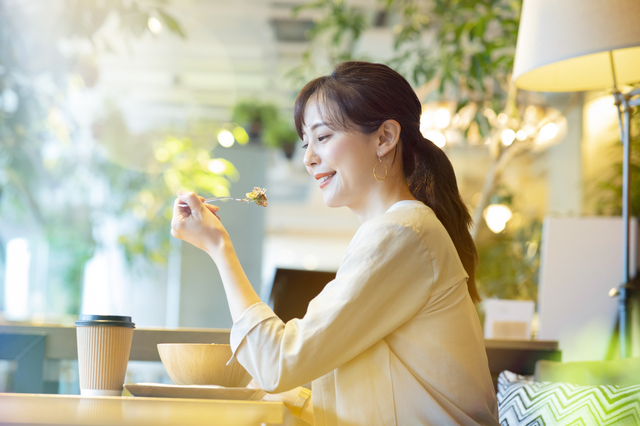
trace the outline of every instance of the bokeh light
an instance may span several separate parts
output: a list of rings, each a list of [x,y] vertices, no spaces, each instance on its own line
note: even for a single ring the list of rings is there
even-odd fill
[[[162,163],[167,162],[170,158],[171,156],[168,150],[162,147],[155,149],[155,153],[154,153],[157,160]]]
[[[154,17],[149,17],[147,24],[149,29],[152,33],[157,35],[158,34],[162,31],[163,27],[162,23],[156,18]]]
[[[556,123],[550,122],[552,123],[548,123],[541,128],[537,139],[537,143],[544,143],[552,140],[558,135],[559,129]]]
[[[245,129],[240,126],[236,126],[232,131],[232,133],[236,141],[241,145],[247,144],[249,140],[249,136]]]
[[[491,231],[495,233],[499,233],[503,231],[506,227],[507,222],[513,217],[511,209],[507,206],[503,204],[491,204],[484,210],[483,215],[488,226]]]
[[[436,127],[443,129],[450,125],[451,117],[450,113],[448,109],[442,107],[437,110],[434,115],[433,121]]]
[[[501,141],[505,146],[509,146],[513,143],[516,138],[516,133],[514,130],[510,129],[504,129],[501,134]]]
[[[230,131],[226,130],[221,130],[218,134],[217,138],[220,145],[227,148],[232,146],[234,144],[235,140],[234,136]]]
[[[438,131],[432,130],[424,132],[424,137],[430,140],[436,145],[441,148],[443,148],[446,144],[446,138],[444,134]]]
[[[307,270],[316,270],[319,264],[318,258],[314,255],[306,255],[303,259],[303,267]]]
[[[226,168],[226,164],[218,159],[213,159],[209,162],[208,167],[208,169],[212,172],[216,174],[221,174],[225,172]]]

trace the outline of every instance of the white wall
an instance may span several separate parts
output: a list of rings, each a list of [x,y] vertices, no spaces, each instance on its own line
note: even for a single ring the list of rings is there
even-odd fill
[[[537,339],[542,340],[558,340],[563,361],[605,360],[617,319],[618,298],[609,298],[609,290],[620,285],[623,279],[622,262],[623,239],[622,220],[618,217],[546,218],[543,229],[538,301],[539,325]],[[633,222],[633,249],[631,253],[631,270],[636,270],[636,226]]]

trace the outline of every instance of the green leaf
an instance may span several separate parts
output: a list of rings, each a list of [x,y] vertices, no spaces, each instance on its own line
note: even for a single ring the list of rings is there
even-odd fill
[[[186,35],[182,29],[180,25],[175,19],[162,9],[157,9],[157,11],[166,25],[173,33],[177,34],[184,39],[186,39]]]

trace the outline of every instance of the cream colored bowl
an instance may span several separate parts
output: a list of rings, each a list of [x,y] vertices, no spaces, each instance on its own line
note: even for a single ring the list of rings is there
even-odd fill
[[[237,361],[230,365],[226,365],[232,354],[230,345],[220,344],[185,344],[181,343],[175,344],[168,343],[166,344],[158,344],[158,351],[163,364],[168,374],[176,385],[217,385],[227,387],[244,387],[251,381],[251,377],[247,372]]]

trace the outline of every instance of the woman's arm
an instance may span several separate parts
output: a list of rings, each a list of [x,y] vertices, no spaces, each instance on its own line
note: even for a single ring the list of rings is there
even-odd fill
[[[231,347],[234,355],[262,388],[270,392],[283,392],[315,380],[349,361],[369,348],[418,313],[426,305],[440,267],[432,258],[425,241],[436,246],[450,240],[444,229],[425,238],[410,225],[406,225],[390,220],[371,220],[361,226],[349,247],[335,279],[310,303],[304,318],[283,323],[266,304],[262,303],[244,275],[227,233],[215,214],[217,207],[203,205],[194,193],[179,194],[179,199],[188,203],[189,207],[179,207],[176,202],[172,224],[172,234],[206,251],[216,263],[220,272],[234,322],[230,336]],[[467,276],[453,248],[451,262],[459,267],[459,273],[448,278],[457,282]],[[450,263],[446,257],[439,261],[444,265]]]
[[[229,237],[227,233],[219,249],[208,251],[207,252],[218,268],[227,298],[232,318],[234,322],[238,320],[244,311],[252,305],[261,301],[259,297],[250,283],[242,267]]]
[[[191,192],[179,192],[174,204],[174,209],[171,230],[172,236],[184,240],[205,251],[215,263],[220,273],[233,321],[235,322],[247,308],[261,301],[247,278],[239,261],[228,233],[215,213],[219,210],[219,207],[202,203],[202,198]],[[189,207],[181,207],[179,203],[186,203]]]
[[[303,318],[282,322],[266,304],[258,303],[249,307],[233,325],[230,336],[230,343],[235,356],[262,388],[270,392],[282,392],[312,381],[343,365],[369,348],[417,314],[427,303],[437,271],[421,236],[413,227],[383,220],[374,220],[363,224],[356,234],[334,279],[310,302]],[[461,281],[466,274],[459,264],[460,274],[451,277]]]
[[[241,266],[228,234],[216,214],[220,207],[201,203],[203,198],[191,193],[178,193],[178,198],[175,202],[171,233],[174,237],[182,239],[207,252],[218,268],[227,297],[230,310],[234,323],[247,308],[261,301],[248,280]],[[302,386],[286,392],[280,393],[266,394],[265,400],[283,402],[288,409],[293,411],[296,404],[300,405]],[[313,425],[313,412],[311,395],[306,400],[298,417],[307,423]],[[248,386],[255,388],[260,386],[253,380]],[[187,203],[189,207],[180,207],[179,203]]]

